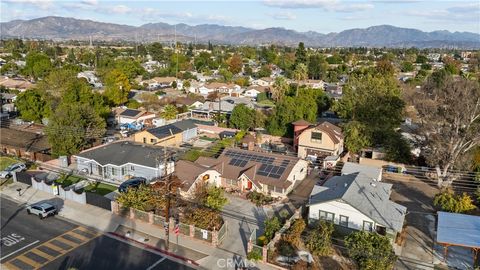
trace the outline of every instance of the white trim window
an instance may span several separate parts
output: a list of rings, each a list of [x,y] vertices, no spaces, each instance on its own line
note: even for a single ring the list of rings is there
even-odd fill
[[[348,227],[349,219],[349,217],[342,215],[340,215],[339,218],[339,225],[344,227]]]
[[[335,214],[328,212],[320,210],[319,213],[319,219],[321,220],[325,220],[331,222],[335,221],[334,220],[334,218]]]
[[[373,223],[369,221],[363,221],[363,230],[371,232],[373,231]]]

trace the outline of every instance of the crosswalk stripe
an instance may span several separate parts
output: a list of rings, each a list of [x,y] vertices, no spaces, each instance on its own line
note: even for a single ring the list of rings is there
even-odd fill
[[[47,246],[47,247],[56,251],[60,253],[62,253],[64,250],[61,248],[49,242],[42,244],[42,246]]]
[[[33,249],[29,251],[31,251],[31,252],[36,254],[40,256],[49,259],[47,260],[52,260],[54,257],[55,259],[55,257],[48,254],[38,249]]]
[[[41,266],[41,263],[39,263],[29,258],[24,255],[20,255],[22,256],[19,256],[15,259],[18,259],[30,265],[35,268],[39,268],[37,267]]]
[[[72,231],[71,235],[74,237],[84,241],[88,241],[88,240],[92,239],[92,238],[87,237],[78,233],[74,231]],[[92,235],[93,237],[96,235]]]

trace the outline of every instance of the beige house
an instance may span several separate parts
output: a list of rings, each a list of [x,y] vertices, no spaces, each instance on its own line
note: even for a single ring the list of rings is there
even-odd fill
[[[328,122],[323,122],[317,125],[313,125],[303,120],[293,122],[294,128],[294,145],[297,149],[298,157],[303,158],[315,159],[333,155],[334,156],[339,155],[343,152],[344,146],[344,137],[340,127],[334,125]]]

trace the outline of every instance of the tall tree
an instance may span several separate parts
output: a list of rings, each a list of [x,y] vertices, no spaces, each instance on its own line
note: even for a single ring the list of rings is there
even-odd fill
[[[294,71],[294,78],[296,81],[296,95],[298,95],[298,90],[301,82],[303,83],[308,77],[308,70],[306,65],[302,63],[297,64]]]
[[[360,269],[365,270],[382,270],[393,269],[393,267],[397,258],[394,253],[393,249],[388,238],[375,233],[364,231],[359,231],[348,235],[345,239],[345,244],[349,254],[357,263]]]
[[[123,104],[128,101],[128,96],[131,86],[128,77],[121,71],[117,69],[113,69],[106,74],[105,81],[105,90],[104,95],[108,100],[111,103],[117,106]]]
[[[178,111],[175,105],[169,104],[164,107],[162,112],[161,114],[162,118],[167,119],[165,120],[170,120],[175,119],[178,112]]]
[[[470,150],[480,144],[480,86],[478,82],[469,80],[462,78],[454,78],[450,76],[430,76],[423,88],[423,91],[416,96],[413,102],[418,114],[420,122],[419,132],[423,140],[419,142],[422,143],[426,159],[428,164],[436,168],[438,187],[449,186],[459,176],[451,172],[457,161]]]
[[[307,53],[303,42],[300,42],[296,50],[295,57],[296,57],[295,62],[295,66],[297,66],[299,64],[306,64],[307,60]]]
[[[51,117],[45,130],[50,144],[52,145],[52,153],[57,156],[62,155],[69,155],[76,154],[94,140],[99,138],[104,135],[106,124],[104,119],[95,113],[94,109],[87,104],[69,104],[67,103],[60,106]]]
[[[255,110],[253,109],[248,108],[245,104],[238,104],[240,105],[235,106],[230,117],[229,122],[232,127],[237,128],[243,130],[247,130],[251,128],[254,128],[255,120]]]
[[[236,74],[240,73],[242,70],[243,65],[242,58],[239,54],[234,54],[232,57],[227,60],[228,68],[228,69],[231,73]]]
[[[281,100],[285,95],[289,88],[289,85],[287,81],[284,77],[277,77],[274,82],[272,89],[271,88],[272,99],[276,101],[277,102]]]
[[[31,89],[33,90],[28,90],[19,94],[15,102],[15,106],[16,106],[21,118],[26,121],[33,121],[41,124],[43,118],[48,118],[51,114],[51,108],[48,100],[45,95],[45,93],[37,89]]]
[[[27,54],[26,59],[26,63],[24,69],[24,73],[36,79],[45,77],[50,71],[53,67],[49,57],[45,54],[36,52],[31,52]]]

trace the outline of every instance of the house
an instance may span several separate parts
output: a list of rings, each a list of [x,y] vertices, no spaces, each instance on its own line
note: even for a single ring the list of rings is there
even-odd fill
[[[0,150],[2,153],[35,161],[47,161],[52,159],[50,152],[51,146],[48,141],[47,137],[41,134],[36,133],[32,132],[28,132],[24,130],[20,130],[7,128],[0,128]]]
[[[174,77],[155,77],[151,79],[153,80],[152,81],[156,82],[160,88],[163,88],[172,87],[173,83],[177,81],[178,80]]]
[[[344,229],[348,231],[355,230],[359,230],[374,231],[382,235],[388,236],[391,240],[395,240],[398,234],[402,231],[404,223],[407,208],[390,200],[392,184],[374,181],[370,178],[361,173],[356,173],[332,177],[322,186],[315,185],[310,195],[308,206],[308,218],[310,224],[322,219],[332,222],[340,229]]]
[[[246,89],[244,93],[244,96],[252,98],[257,98],[257,95],[264,92],[268,92],[269,91],[269,87],[256,86],[252,86]]]
[[[321,80],[307,80],[305,83],[306,86],[310,88],[317,89],[324,89],[325,82],[324,82]]]
[[[151,60],[150,60],[143,63],[142,62],[142,66],[148,73],[152,73],[156,70],[162,68],[166,68],[167,66],[167,64],[166,63],[162,61],[162,62]]]
[[[104,86],[103,85],[95,74],[95,72],[93,71],[82,71],[84,72],[80,72],[77,74],[77,78],[82,78],[86,80],[89,84],[96,88],[100,88]]]
[[[134,135],[134,141],[139,143],[150,144],[160,146],[178,146],[183,143],[191,140],[197,137],[198,133],[198,129],[192,120],[183,120],[171,124],[144,130],[135,134]]]
[[[200,108],[203,104],[203,102],[186,97],[179,97],[175,100],[177,107],[186,106],[189,108]]]
[[[115,118],[116,122],[120,125],[134,123],[134,122],[139,123],[151,122],[155,117],[155,114],[146,111],[130,109],[118,109],[115,114]]]
[[[298,158],[317,160],[317,158],[322,158],[333,155],[339,155],[343,152],[344,142],[344,137],[340,127],[325,121],[319,124],[314,125],[304,120],[300,120],[293,123],[294,129],[294,146],[297,150]]]
[[[15,103],[17,96],[16,94],[10,93],[0,93],[0,103],[1,105],[0,112],[12,112],[16,111]]]
[[[306,177],[308,164],[307,162],[298,158],[284,155],[269,153],[258,152],[233,148],[226,148],[218,158],[201,157],[195,161],[195,163],[209,169],[215,170],[221,174],[221,186],[227,188],[236,190],[243,192],[257,191],[275,197],[280,197],[284,198],[289,192],[291,192],[297,181],[301,181]]]
[[[195,192],[197,186],[205,184],[212,185],[217,187],[221,187],[221,176],[219,172],[213,168],[206,167],[193,162],[183,160],[179,160],[175,165],[175,175],[182,181],[183,185],[179,190],[181,196],[186,198],[191,197]]]
[[[227,115],[231,114],[235,106],[239,104],[244,104],[248,107],[254,109],[254,104],[250,98],[234,97],[225,97],[220,100],[220,102],[216,101],[207,101],[199,108],[194,108],[190,109],[193,117],[196,117],[210,119],[214,114],[221,113]]]
[[[231,95],[235,90],[239,90],[242,88],[241,87],[235,84],[230,84],[218,82],[213,82],[204,85],[198,88],[197,91],[200,94],[205,96],[212,92],[218,92],[222,94],[226,94]]]
[[[99,146],[82,152],[73,156],[76,161],[77,170],[84,172],[90,176],[101,178],[102,180],[120,183],[132,177],[143,177],[149,180],[163,176],[165,171],[165,166],[163,160],[166,149],[162,147],[151,146],[124,141]],[[167,162],[166,170],[168,174],[174,172],[174,161]]]
[[[32,88],[34,87],[34,84],[33,84],[28,81],[24,79],[19,78],[1,77],[0,80],[0,85],[5,87],[9,89],[13,89],[18,90],[22,92]]]
[[[371,179],[369,180],[380,181],[382,180],[382,169],[377,167],[365,165],[363,165],[356,163],[350,162],[346,162],[343,167],[341,171],[341,175],[346,175],[356,173],[360,173]]]
[[[263,78],[256,79],[251,82],[252,85],[257,86],[261,86],[265,87],[273,85],[274,81],[274,79],[269,77],[261,77]]]

